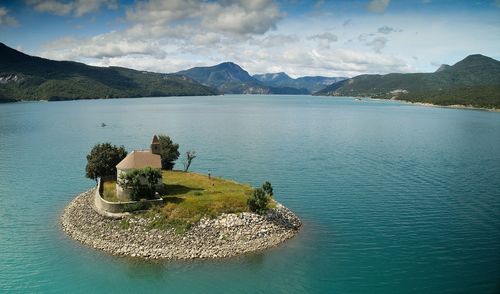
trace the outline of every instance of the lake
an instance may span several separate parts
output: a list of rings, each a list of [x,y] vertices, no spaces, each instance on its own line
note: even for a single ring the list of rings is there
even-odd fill
[[[500,291],[500,113],[415,106],[398,102],[328,97],[227,95],[212,97],[180,97],[4,104],[0,108],[0,292],[101,293],[369,293],[492,293]],[[304,221],[299,235],[280,246],[264,252],[216,261],[172,261],[153,263],[107,255],[81,245],[65,236],[58,222],[62,210],[76,195],[92,187],[94,182],[84,177],[86,155],[96,143],[108,141],[118,145],[125,145],[128,150],[148,148],[153,133],[167,133],[179,144],[182,153],[190,149],[196,150],[198,156],[193,162],[191,170],[228,178],[257,186],[266,180],[273,183],[276,199],[295,212]]]

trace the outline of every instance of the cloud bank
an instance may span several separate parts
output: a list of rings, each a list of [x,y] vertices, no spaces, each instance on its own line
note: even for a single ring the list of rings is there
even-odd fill
[[[13,26],[17,25],[18,24],[17,20],[13,17],[9,15],[9,10],[4,7],[1,7],[0,5],[0,25]]]

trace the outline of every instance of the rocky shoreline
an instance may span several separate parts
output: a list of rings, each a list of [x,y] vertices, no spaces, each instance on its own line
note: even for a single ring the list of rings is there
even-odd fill
[[[215,219],[204,218],[194,225],[184,234],[178,234],[172,229],[149,229],[152,222],[161,215],[141,214],[124,216],[120,219],[108,218],[96,212],[93,202],[94,188],[77,196],[65,209],[61,217],[62,230],[72,238],[90,247],[115,255],[127,256],[148,259],[204,259],[229,257],[273,247],[296,235],[301,225],[300,219],[288,209],[279,203],[265,215],[259,215],[252,213],[224,214]]]

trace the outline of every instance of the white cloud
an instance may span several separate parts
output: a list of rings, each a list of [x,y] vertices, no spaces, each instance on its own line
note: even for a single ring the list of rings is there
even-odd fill
[[[125,13],[130,26],[123,30],[103,34],[89,38],[64,38],[52,41],[42,48],[41,54],[46,57],[60,60],[64,59],[79,60],[91,58],[115,58],[112,60],[129,55],[149,55],[156,60],[164,57],[167,51],[176,54],[200,54],[200,52],[214,52],[222,41],[226,45],[234,43],[246,43],[250,40],[256,42],[255,35],[261,35],[274,28],[282,15],[277,5],[269,0],[242,0],[215,2],[211,2],[200,0],[172,0],[168,1],[151,0],[137,3]],[[296,36],[275,35],[261,38],[260,42],[267,46],[273,46],[272,42],[294,42],[298,41]]]
[[[276,28],[276,22],[280,20],[283,16],[277,4],[270,0],[239,0],[216,2],[208,2],[201,0],[173,0],[169,1],[155,0],[150,0],[146,2],[139,2],[134,8],[127,11],[127,19],[139,23],[147,23],[155,25],[162,25],[171,24],[176,21],[184,21],[191,22],[193,26],[202,27],[209,31],[221,33],[248,34],[262,34],[268,31]]]
[[[369,11],[379,13],[381,13],[385,11],[390,2],[390,0],[371,0],[367,7]]]
[[[402,30],[400,29],[387,26],[383,26],[378,28],[377,32],[383,34],[389,34],[393,32],[402,32]]]
[[[283,71],[294,77],[309,75],[340,76],[355,76],[360,74],[371,73],[410,72],[414,70],[406,60],[392,56],[387,56],[380,54],[347,49],[324,50],[320,49],[312,49],[301,47],[296,47],[285,50],[280,54],[271,54],[265,51],[246,50],[237,56],[233,56],[233,60],[240,64],[251,73],[255,73],[278,72]]]
[[[84,58],[103,58],[116,57],[137,54],[141,54],[160,59],[165,57],[166,53],[160,48],[158,43],[152,42],[147,42],[136,39],[125,39],[122,34],[115,32],[105,34],[86,39],[64,38],[58,39],[45,45],[41,53],[44,57],[53,59],[62,60],[68,59],[73,60],[78,60]]]
[[[496,58],[500,42],[500,27],[490,24],[497,21],[489,19],[489,25],[484,25],[479,19],[485,16],[458,15],[428,15],[424,17],[411,12],[402,13],[368,14],[364,13],[362,17],[353,16],[352,21],[325,15],[284,17],[277,4],[267,0],[253,1],[227,0],[218,2],[199,0],[178,0],[162,1],[150,0],[135,3],[127,12],[123,29],[87,38],[64,38],[53,41],[40,49],[43,56],[61,60],[68,59],[102,66],[113,65],[160,72],[174,72],[195,66],[207,66],[226,61],[234,61],[251,73],[279,72],[283,71],[295,77],[306,75],[351,76],[368,73],[435,71],[429,64],[435,60],[452,64],[469,54],[480,53]],[[233,16],[225,18],[224,13],[228,13]]]
[[[315,10],[316,9],[318,9],[322,8],[323,4],[324,6],[325,0],[317,0],[314,5]]]
[[[288,44],[300,42],[300,38],[298,36],[294,35],[271,34],[270,34],[263,38],[256,39],[250,40],[250,44],[259,46],[260,47],[265,48],[278,47],[282,47]]]
[[[36,10],[41,12],[45,12],[58,15],[65,15],[72,14],[78,17],[86,14],[91,12],[98,11],[101,7],[105,6],[109,9],[117,9],[117,0],[80,0],[72,1],[50,0],[26,0],[26,4],[32,7]]]
[[[282,16],[277,5],[271,1],[267,0],[241,0],[229,5],[225,5],[218,3],[205,4],[204,15],[202,24],[208,28],[218,31],[240,34],[262,34],[268,31],[276,28],[276,22],[282,18]]]
[[[338,39],[339,38],[335,35],[329,32],[325,32],[325,33],[313,35],[308,38],[308,39],[313,40],[325,40],[329,42],[336,42]]]
[[[201,16],[200,1],[196,0],[173,0],[169,1],[155,0],[138,2],[134,8],[127,10],[126,15],[128,20],[140,23],[144,23],[158,25],[162,25],[180,19]]]
[[[0,25],[14,26],[18,24],[17,20],[13,17],[9,15],[9,10],[4,7],[0,7]]]
[[[329,49],[330,47],[330,43],[336,42],[338,39],[339,38],[335,35],[329,32],[325,32],[325,33],[313,35],[308,37],[308,40],[315,40],[317,41],[320,48]]]
[[[195,45],[213,45],[219,43],[221,40],[221,36],[218,34],[210,32],[209,32],[205,34],[201,34],[195,35],[192,39],[192,43]]]
[[[375,52],[380,53],[381,51],[386,45],[388,41],[388,39],[384,37],[376,37],[366,43],[366,45],[372,48]]]

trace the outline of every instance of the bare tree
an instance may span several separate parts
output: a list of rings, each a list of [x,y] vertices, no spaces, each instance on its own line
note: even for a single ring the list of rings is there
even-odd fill
[[[184,168],[184,172],[187,172],[190,166],[193,159],[196,158],[196,152],[194,150],[190,150],[186,152],[186,157],[183,161]]]

